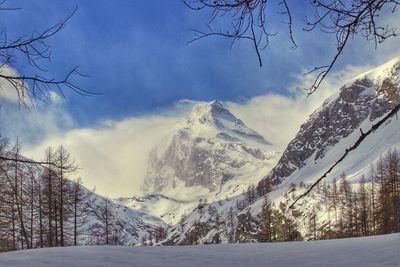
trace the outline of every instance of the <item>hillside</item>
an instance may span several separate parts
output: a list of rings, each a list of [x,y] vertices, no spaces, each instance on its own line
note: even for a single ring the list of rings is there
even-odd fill
[[[0,251],[53,246],[117,244],[130,245],[138,245],[149,233],[168,226],[160,218],[125,206],[99,195],[80,184],[79,180],[74,180],[71,173],[67,173],[66,168],[57,167],[51,164],[42,164],[26,163],[32,161],[17,154],[12,154],[5,145],[0,151],[2,157],[16,158],[16,161],[0,159],[0,182],[1,186],[0,193],[1,200],[0,211]],[[61,147],[54,155],[49,149],[48,152],[53,160],[63,154],[63,163],[70,162],[68,153]],[[1,142],[7,143],[5,138],[0,138]]]
[[[305,123],[301,125],[300,129],[295,137],[288,145],[278,163],[266,177],[277,184],[283,182],[284,186],[289,183],[312,182],[328,169],[332,163],[336,160],[355,142],[362,132],[366,132],[375,123],[400,101],[400,58],[395,58],[389,62],[356,77],[341,87],[338,92],[327,99],[321,107],[315,111]],[[355,178],[360,178],[362,174],[365,174],[371,162],[375,161],[390,148],[400,145],[400,138],[397,132],[398,126],[398,120],[394,118],[372,135],[355,151],[345,161],[340,164],[328,178],[331,182],[334,178],[339,178],[340,174],[344,172]]]

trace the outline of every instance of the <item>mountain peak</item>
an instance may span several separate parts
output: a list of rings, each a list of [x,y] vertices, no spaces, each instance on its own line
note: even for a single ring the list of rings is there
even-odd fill
[[[194,105],[190,114],[194,113],[194,115],[203,115],[208,113],[212,113],[218,111],[228,111],[223,105],[222,103],[216,100],[214,100],[210,102],[199,102]]]
[[[253,130],[249,128],[239,119],[223,106],[221,102],[215,100],[210,102],[200,102],[194,105],[191,111],[181,120],[176,125],[178,129],[182,129],[189,130],[191,133],[201,137],[221,136],[230,137],[229,139],[238,140],[243,138],[248,139],[252,139],[260,144],[269,145],[273,145],[267,141],[263,137]]]
[[[221,102],[215,100],[210,102],[200,102],[194,105],[191,111],[186,115],[184,120],[186,125],[190,127],[202,125],[202,126],[206,125],[218,128],[222,127],[221,121],[226,121],[234,124],[243,126],[244,125],[242,121],[234,116],[229,110],[225,108]]]
[[[222,190],[227,194],[236,194],[236,183],[242,183],[244,178],[248,183],[252,178],[259,180],[259,170],[271,168],[271,162],[275,162],[276,153],[272,151],[272,144],[265,140],[263,136],[246,126],[218,101],[210,102],[200,102],[194,105],[191,111],[183,118],[176,123],[168,136],[157,146],[150,153],[144,188],[146,192],[162,192],[171,197],[182,193],[183,188],[190,187],[189,193],[196,186],[202,186],[208,193],[216,194]],[[254,171],[253,175],[247,176],[243,174],[250,170]]]
[[[217,100],[213,100],[213,101],[206,103],[212,107],[216,107],[219,108],[217,107],[223,108],[223,107],[222,103]]]

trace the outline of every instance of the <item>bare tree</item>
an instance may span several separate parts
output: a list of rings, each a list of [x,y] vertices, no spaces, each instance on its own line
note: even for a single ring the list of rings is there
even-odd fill
[[[9,84],[16,92],[19,103],[25,105],[34,103],[34,100],[48,101],[50,91],[56,91],[64,97],[64,89],[68,89],[73,91],[82,96],[89,96],[94,94],[83,89],[73,81],[73,76],[85,76],[79,71],[78,67],[74,67],[61,78],[57,78],[49,76],[49,71],[43,67],[43,61],[51,61],[51,48],[48,43],[48,40],[62,30],[75,13],[77,9],[75,8],[72,13],[55,24],[43,30],[20,36],[15,39],[9,39],[7,29],[4,27],[0,33],[0,80],[3,85]],[[33,73],[19,73],[14,65],[16,61],[23,62],[32,67]],[[6,0],[0,2],[0,11],[4,12],[11,11],[17,12],[20,8],[7,7]]]
[[[206,24],[206,30],[193,30],[195,38],[188,43],[212,36],[219,36],[231,39],[233,45],[236,41],[245,40],[252,42],[258,59],[259,65],[262,66],[261,50],[265,49],[269,44],[271,36],[278,32],[269,32],[270,28],[276,27],[276,20],[268,19],[267,11],[278,12],[283,18],[293,49],[297,47],[294,35],[294,15],[305,16],[305,21],[300,25],[306,33],[319,29],[326,34],[335,36],[335,44],[336,50],[333,57],[327,64],[313,68],[307,73],[316,75],[313,83],[307,90],[310,95],[318,89],[325,78],[329,74],[346,47],[354,37],[359,36],[367,41],[371,40],[375,42],[376,47],[387,39],[397,35],[394,26],[385,25],[379,17],[383,17],[388,14],[397,14],[399,0],[352,0],[348,1],[332,0],[310,0],[303,10],[294,10],[289,0],[268,1],[264,0],[182,0],[191,10],[210,10],[211,14],[210,19]],[[313,16],[304,15],[304,10],[312,10]]]
[[[57,170],[58,184],[59,185],[58,192],[58,207],[59,211],[60,237],[60,242],[61,246],[65,246],[64,239],[64,223],[66,220],[67,214],[65,214],[67,211],[66,206],[66,198],[65,194],[68,190],[69,185],[67,180],[66,175],[73,173],[77,170],[77,166],[75,162],[71,157],[68,151],[61,145],[57,150],[55,154],[57,164],[58,168]]]
[[[71,196],[72,200],[73,218],[73,245],[76,246],[78,245],[78,236],[80,233],[79,229],[85,224],[86,224],[88,220],[88,216],[90,215],[90,209],[87,204],[89,200],[89,196],[86,191],[82,188],[80,178],[72,184],[72,189]]]
[[[92,230],[92,235],[98,235],[102,239],[104,244],[109,245],[112,233],[112,230],[114,222],[115,216],[112,210],[112,205],[110,199],[104,198],[99,204],[95,201],[90,202],[92,214],[98,219],[99,223],[94,226]]]
[[[47,223],[46,242],[49,247],[55,246],[55,234],[56,230],[54,229],[55,219],[55,215],[56,211],[54,206],[55,202],[56,204],[54,190],[55,192],[56,174],[55,176],[56,171],[54,167],[51,163],[54,162],[55,158],[54,152],[51,147],[47,148],[45,153],[46,159],[48,163],[48,167],[44,171],[42,175],[43,187],[43,193],[44,199],[41,201],[43,206],[42,212],[47,215]]]

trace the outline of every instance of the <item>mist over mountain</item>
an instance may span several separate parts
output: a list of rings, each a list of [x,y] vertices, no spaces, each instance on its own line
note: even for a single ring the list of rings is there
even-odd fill
[[[184,189],[198,186],[212,193],[217,194],[227,190],[233,193],[233,186],[238,183],[247,186],[261,178],[261,170],[268,171],[275,163],[278,153],[274,150],[274,146],[262,136],[245,125],[241,120],[237,118],[218,101],[214,101],[207,103],[199,103],[194,105],[192,110],[171,127],[171,131],[150,153],[147,173],[145,179],[145,191],[170,194],[178,188],[180,193]],[[240,192],[236,187],[236,192]]]

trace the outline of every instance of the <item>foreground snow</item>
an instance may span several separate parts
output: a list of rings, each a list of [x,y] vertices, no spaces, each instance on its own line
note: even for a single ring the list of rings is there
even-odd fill
[[[15,267],[36,266],[45,267],[49,266],[70,267],[77,266],[81,267],[124,266],[177,266],[217,266],[222,267],[227,266],[231,267],[238,266],[364,266],[400,266],[400,233],[382,236],[323,241],[264,244],[203,245],[199,246],[164,247],[113,247],[109,246],[97,247],[79,247],[51,248],[4,253],[0,254],[0,266]]]

